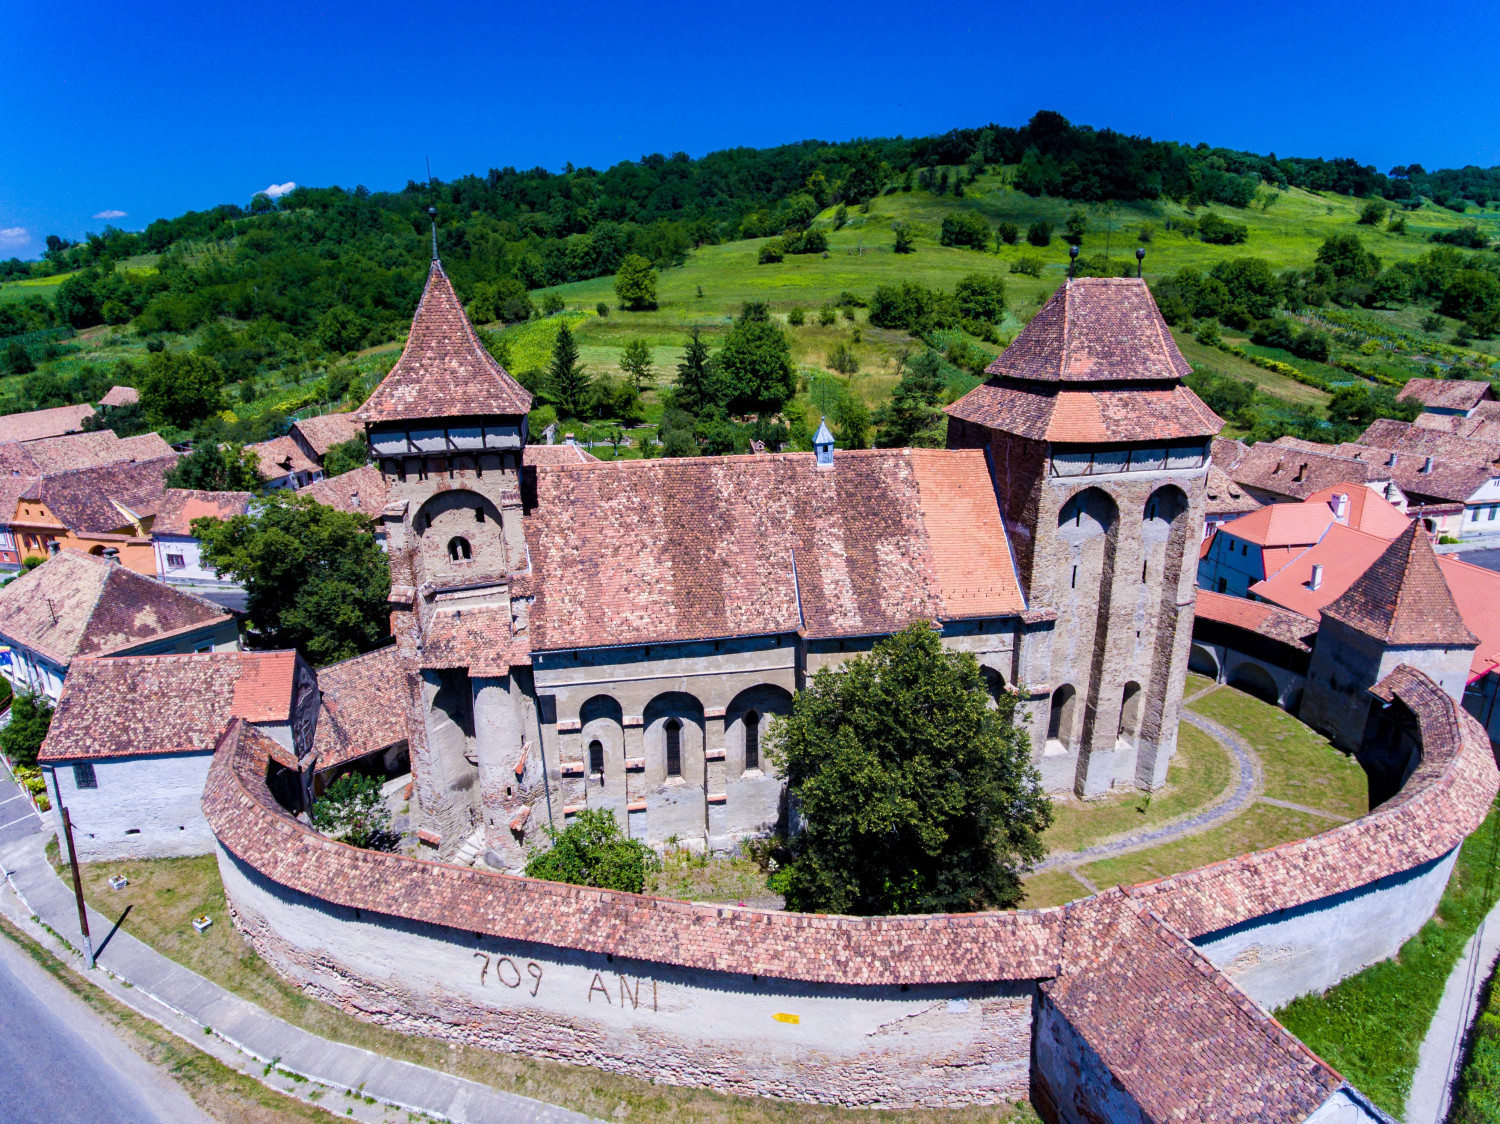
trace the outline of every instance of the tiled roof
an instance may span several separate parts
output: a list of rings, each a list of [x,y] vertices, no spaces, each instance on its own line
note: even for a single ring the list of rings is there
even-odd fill
[[[1401,454],[1410,454],[1420,457],[1429,455],[1449,460],[1474,464],[1490,465],[1500,461],[1500,443],[1476,440],[1387,418],[1375,420],[1361,435],[1357,444],[1397,453],[1399,462]]]
[[[1215,437],[1211,443],[1211,462],[1230,474],[1243,458],[1250,447],[1238,439]]]
[[[134,459],[122,447],[123,443],[112,430],[99,430],[0,446],[4,450],[3,463],[13,473],[19,469],[24,472],[27,465],[33,466],[35,475],[47,475],[59,472],[108,464]]]
[[[557,466],[597,462],[599,459],[581,445],[562,443],[553,445],[528,444],[523,450],[523,462],[525,466],[533,467],[544,466]]]
[[[981,385],[944,409],[948,414],[981,425],[1032,439],[1059,442],[1131,442],[1209,437],[1224,424],[1187,386],[1101,387],[1050,386],[999,379]]]
[[[1395,464],[1390,464],[1391,451],[1352,443],[1339,446],[1340,454],[1371,461],[1383,466],[1383,472],[1389,475],[1408,496],[1421,497],[1442,502],[1463,503],[1489,482],[1497,469],[1493,465],[1453,460],[1428,454],[1397,453]]]
[[[1427,533],[1414,521],[1351,586],[1341,597],[1323,610],[1324,615],[1391,645],[1440,645],[1458,647],[1475,645],[1479,640],[1466,626],[1439,567]]]
[[[1307,498],[1306,503],[1331,504],[1337,494],[1347,496],[1344,523],[1355,529],[1387,539],[1391,539],[1402,533],[1412,520],[1384,498],[1366,487],[1333,486],[1314,493]]]
[[[1216,464],[1211,464],[1206,479],[1206,514],[1229,514],[1253,512],[1262,506],[1259,501],[1250,496]]]
[[[33,649],[65,668],[77,656],[102,655],[166,636],[227,622],[233,618],[218,606],[117,565],[74,550],[63,550],[35,569],[20,576],[0,590],[0,636]]]
[[[372,464],[333,477],[329,477],[297,489],[298,494],[311,496],[319,503],[342,511],[363,514],[373,519],[378,518],[387,503],[388,487],[382,472]]]
[[[338,766],[408,739],[404,708],[395,702],[405,673],[394,646],[386,648],[321,668],[316,674],[322,702],[314,743],[318,771]]]
[[[1065,282],[988,368],[985,374],[1016,379],[1073,382],[1162,380],[1175,382],[1192,372],[1179,351],[1144,282],[1133,278],[1084,278]]]
[[[164,491],[162,503],[151,528],[154,535],[192,536],[191,524],[194,519],[209,517],[223,519],[246,513],[253,496],[248,492],[230,491],[226,492],[169,488]]]
[[[1273,443],[1261,442],[1249,448],[1239,464],[1229,471],[1230,476],[1240,484],[1277,495],[1303,499],[1316,492],[1341,483],[1364,485],[1389,480],[1389,474],[1368,463],[1332,455],[1332,447],[1325,453]]]
[[[1196,595],[1196,616],[1200,619],[1218,622],[1262,635],[1305,652],[1311,652],[1311,641],[1315,637],[1318,625],[1316,620],[1269,603],[1200,589]]]
[[[70,668],[39,758],[46,761],[81,760],[211,749],[233,717],[250,722],[286,722],[290,719],[297,653],[281,652],[232,652],[158,656],[131,656],[79,660]]]
[[[84,421],[95,414],[94,407],[88,404],[79,404],[0,416],[0,442],[28,441],[74,433],[81,431]]]
[[[262,479],[269,481],[294,473],[315,473],[320,471],[319,464],[309,459],[291,436],[282,436],[268,441],[246,445],[245,450],[256,455],[258,462],[258,472]]]
[[[1490,383],[1484,380],[1412,378],[1408,380],[1396,396],[1397,401],[1415,400],[1428,408],[1439,409],[1472,410],[1481,400],[1494,397]]]
[[[1267,578],[1250,586],[1249,593],[1315,620],[1320,612],[1344,594],[1387,549],[1392,539],[1333,524],[1319,543],[1307,549],[1293,552],[1274,569],[1266,566]],[[1313,590],[1310,586],[1314,564],[1321,567],[1319,589]]]
[[[1456,555],[1440,555],[1437,560],[1448,588],[1462,616],[1464,623],[1480,640],[1472,656],[1470,674],[1472,679],[1500,666],[1500,573],[1466,562]]]
[[[60,473],[45,477],[26,493],[26,498],[41,500],[62,525],[75,532],[100,533],[116,532],[131,525],[121,506],[141,519],[156,514],[165,496],[164,475],[176,465],[178,455],[173,453],[168,456],[144,461],[125,462]]]
[[[1342,1078],[1240,990],[1188,941],[1136,901],[1114,891],[1069,909],[1065,938],[1069,951],[1058,978],[1040,985],[1046,999],[1085,1041],[1134,1104],[1129,1118],[1147,1121],[1230,1121],[1260,1124],[1299,1124],[1344,1085]]]
[[[299,434],[320,459],[335,445],[356,439],[363,440],[365,435],[363,422],[352,413],[333,413],[299,420],[293,424],[293,429]]]
[[[496,362],[479,341],[441,265],[434,261],[401,358],[356,414],[362,421],[377,422],[422,418],[521,415],[530,411],[532,396]]]
[[[1264,547],[1307,546],[1317,542],[1334,522],[1334,515],[1327,503],[1284,503],[1266,505],[1248,515],[1221,525],[1220,530],[1242,541]]]
[[[422,647],[415,655],[416,662],[422,669],[467,668],[471,677],[507,675],[513,666],[526,666],[531,662],[528,633],[513,633],[509,605],[463,608],[424,608],[420,638]]]
[[[157,433],[153,431],[126,438],[120,439],[119,448],[126,453],[129,460],[140,461],[155,459],[175,454],[173,448]]]
[[[1481,402],[1473,415],[1422,413],[1412,423],[1415,427],[1433,430],[1492,445],[1500,445],[1500,411],[1491,411],[1486,407],[1500,407],[1500,402]]]
[[[809,453],[613,462],[537,471],[537,503],[526,522],[538,596],[530,616],[533,650],[794,632],[815,636],[886,634],[919,619],[1015,615],[1025,610],[984,456],[979,450],[860,450],[836,452],[832,468],[819,469]]]
[[[102,407],[116,407],[135,404],[139,402],[139,392],[136,388],[116,385],[111,387],[98,404]]]

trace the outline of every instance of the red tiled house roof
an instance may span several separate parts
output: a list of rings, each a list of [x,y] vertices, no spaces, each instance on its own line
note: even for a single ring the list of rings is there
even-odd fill
[[[29,441],[75,433],[81,431],[85,420],[93,416],[96,410],[88,403],[6,415],[0,415],[0,442]]]
[[[353,413],[334,413],[301,419],[292,425],[293,431],[320,461],[333,446],[357,439],[362,441],[365,435],[363,422]]]
[[[77,660],[66,679],[39,759],[47,762],[70,761],[206,750],[213,747],[231,720],[279,723],[290,720],[297,656],[294,651],[233,652],[159,656],[131,656]]]
[[[116,385],[111,387],[109,391],[100,399],[98,405],[102,407],[117,407],[139,403],[139,392],[136,388]]]
[[[489,353],[479,341],[441,265],[434,261],[403,352],[394,367],[355,415],[364,423],[451,417],[527,414],[533,398]]]
[[[1332,446],[1325,447],[1327,452],[1282,444],[1261,442],[1249,448],[1242,459],[1229,473],[1234,480],[1244,486],[1271,494],[1302,500],[1315,493],[1339,484],[1367,485],[1389,481],[1389,472],[1366,462],[1337,456]]]
[[[73,550],[63,550],[0,590],[0,635],[33,649],[65,668],[78,656],[106,655],[174,635],[229,622],[233,618],[217,605],[138,574],[122,566]]]
[[[919,620],[1014,615],[1025,611],[983,452],[914,449],[837,451],[832,468],[819,469],[809,454],[633,461],[537,470],[537,504],[526,520],[538,596],[531,613],[532,650],[797,632],[813,637],[885,634]]]
[[[287,435],[274,439],[245,446],[245,450],[256,455],[258,472],[262,479],[269,481],[294,473],[317,474],[321,467],[308,457],[294,440]]]
[[[389,490],[384,476],[375,466],[368,465],[333,477],[329,477],[298,489],[298,495],[309,495],[319,503],[342,511],[363,514],[373,519],[379,517],[387,502]]]
[[[1250,496],[1219,467],[1211,462],[1206,479],[1207,500],[1204,512],[1209,515],[1221,515],[1253,512],[1261,508],[1261,503]]]
[[[1440,570],[1427,533],[1413,522],[1352,585],[1341,597],[1323,610],[1324,615],[1389,645],[1471,647],[1479,641],[1467,627]]]
[[[1383,417],[1372,423],[1359,437],[1357,444],[1396,453],[1400,462],[1400,454],[1411,454],[1420,457],[1429,455],[1453,461],[1489,466],[1500,460],[1500,442],[1476,440]]]
[[[404,709],[392,701],[405,672],[395,647],[388,647],[319,669],[317,676],[322,702],[314,743],[319,771],[339,766],[407,740]]]
[[[1480,401],[1494,398],[1490,382],[1483,380],[1415,378],[1408,380],[1396,396],[1397,401],[1416,400],[1426,408],[1461,410],[1466,411],[1474,409]]]
[[[526,467],[559,466],[597,462],[599,459],[581,445],[564,443],[552,445],[531,444],[524,447],[523,462]]]
[[[1268,568],[1269,577],[1250,586],[1250,594],[1315,620],[1322,610],[1342,596],[1388,548],[1391,540],[1334,523],[1316,545],[1294,553],[1273,572]],[[1321,567],[1318,590],[1310,588],[1314,565]]]
[[[167,488],[159,511],[152,525],[152,534],[192,537],[191,522],[200,518],[227,519],[235,515],[245,514],[253,497],[252,493],[236,491],[213,491]]]
[[[25,498],[40,500],[67,529],[88,533],[113,532],[132,524],[128,513],[142,519],[157,514],[165,495],[164,475],[177,463],[178,455],[173,453],[168,456],[144,461],[118,463],[60,473],[45,477],[25,494]]]
[[[1500,573],[1463,561],[1457,555],[1437,556],[1438,565],[1466,626],[1480,639],[1471,659],[1470,681],[1500,666]]]
[[[1261,635],[1304,652],[1311,652],[1311,642],[1317,632],[1317,621],[1274,604],[1199,589],[1196,595],[1195,619],[1228,625]]]

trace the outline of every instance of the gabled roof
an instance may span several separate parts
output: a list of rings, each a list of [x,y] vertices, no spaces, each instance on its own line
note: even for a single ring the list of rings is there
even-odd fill
[[[1464,502],[1489,482],[1495,470],[1494,465],[1460,461],[1423,453],[1394,453],[1395,464],[1389,463],[1393,456],[1392,451],[1354,443],[1338,445],[1339,454],[1381,465],[1407,496],[1419,496],[1443,502]]]
[[[254,453],[257,458],[257,470],[262,479],[269,481],[294,473],[316,473],[320,471],[319,465],[307,457],[295,440],[289,436],[281,436],[274,439],[245,446],[246,451]]]
[[[1336,456],[1331,445],[1326,453],[1302,447],[1262,442],[1249,448],[1242,459],[1229,473],[1232,479],[1247,487],[1300,500],[1331,486],[1345,483],[1363,485],[1388,481],[1390,477],[1383,469],[1365,462]]]
[[[300,435],[320,459],[334,446],[355,439],[363,440],[365,435],[363,423],[354,413],[334,413],[302,419],[294,423],[292,428]]]
[[[1025,609],[984,454],[977,450],[838,450],[832,468],[818,469],[809,453],[611,462],[537,470],[537,502],[526,522],[538,597],[529,616],[532,651],[797,632],[814,637],[880,635],[916,620],[1015,616]]]
[[[1152,380],[1176,382],[1192,372],[1179,351],[1144,282],[1134,278],[1082,278],[1065,282],[985,372],[988,376],[1057,382],[1085,383]]]
[[[1211,455],[1212,463],[1218,466],[1227,473],[1231,473],[1247,453],[1249,446],[1237,439],[1216,437],[1211,441]]]
[[[126,511],[140,518],[152,516],[159,510],[165,494],[164,476],[176,463],[178,455],[174,452],[168,456],[137,462],[125,462],[60,473],[44,477],[22,497],[41,501],[62,525],[75,532],[104,533],[119,531],[132,523]]]
[[[1336,523],[1331,525],[1319,543],[1304,550],[1291,551],[1273,567],[1267,564],[1268,578],[1250,585],[1250,594],[1315,620],[1323,609],[1343,595],[1387,549],[1391,539],[1366,533]],[[1311,586],[1314,565],[1321,567],[1319,589],[1313,590]]]
[[[151,460],[175,454],[172,446],[156,432],[152,431],[130,437],[120,439],[119,448],[133,461]]]
[[[221,607],[107,561],[73,550],[64,550],[0,589],[0,636],[30,648],[65,668],[75,657],[107,654],[167,636],[225,623],[233,619]]]
[[[1318,627],[1318,621],[1274,604],[1201,589],[1196,592],[1195,614],[1198,619],[1225,624],[1264,636],[1304,652],[1309,652]]]
[[[1412,424],[1418,428],[1429,429],[1491,444],[1500,444],[1500,412],[1492,411],[1488,407],[1500,407],[1500,402],[1485,401],[1480,403],[1472,415],[1425,413],[1419,414]]]
[[[401,358],[356,414],[361,421],[378,422],[428,418],[521,415],[531,410],[532,395],[507,373],[480,343],[440,263],[434,260]]]
[[[81,431],[85,420],[94,415],[94,406],[85,403],[0,416],[0,442],[19,441],[29,441],[75,433]]]
[[[223,519],[247,513],[253,493],[237,491],[213,491],[169,488],[165,490],[161,507],[152,525],[152,535],[192,536],[191,523],[196,519],[209,517]]]
[[[1430,455],[1450,460],[1490,466],[1500,460],[1500,443],[1472,439],[1387,418],[1375,420],[1361,435],[1357,444],[1397,453],[1399,464],[1401,454]]]
[[[240,718],[248,722],[283,723],[290,720],[297,659],[295,651],[273,651],[79,659],[70,669],[39,757],[43,761],[70,761],[211,750],[231,719]]]
[[[1426,532],[1413,522],[1339,598],[1323,610],[1324,616],[1338,621],[1387,644],[1405,646],[1435,646],[1466,647],[1478,644],[1478,638],[1468,629],[1444,579]]]
[[[334,477],[329,477],[297,489],[297,494],[311,496],[319,503],[341,511],[362,514],[374,519],[379,517],[387,502],[389,490],[383,473],[374,465],[366,465]]]
[[[139,402],[139,392],[136,388],[124,386],[112,386],[99,402],[100,407],[116,407],[134,404]]]
[[[1334,520],[1333,510],[1325,503],[1286,503],[1267,505],[1252,513],[1222,525],[1219,530],[1242,541],[1263,547],[1308,546],[1320,540]]]
[[[316,673],[322,701],[314,742],[318,771],[332,768],[394,745],[408,738],[404,708],[392,701],[405,693],[405,675],[395,647],[391,646],[322,668]]]
[[[1397,401],[1415,400],[1427,408],[1465,410],[1472,410],[1481,400],[1494,398],[1490,383],[1486,380],[1414,378],[1408,380],[1396,396]]]
[[[523,464],[528,467],[551,466],[560,466],[598,462],[599,458],[595,456],[581,445],[565,443],[550,445],[528,444],[523,450]]]
[[[1211,464],[1206,479],[1206,515],[1220,515],[1252,512],[1262,507],[1261,503],[1249,495],[1216,464]]]
[[[1337,496],[1347,496],[1344,516],[1340,522],[1352,528],[1389,540],[1394,538],[1406,530],[1412,520],[1391,503],[1367,487],[1344,485],[1336,485],[1312,493],[1303,503],[1331,506]]]

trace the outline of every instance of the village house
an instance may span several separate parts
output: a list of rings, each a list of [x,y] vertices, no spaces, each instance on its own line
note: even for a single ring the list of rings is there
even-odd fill
[[[0,415],[0,442],[26,442],[80,432],[83,428],[84,422],[95,414],[94,406],[87,404],[80,404],[5,415]]]
[[[165,497],[164,477],[177,462],[178,454],[170,452],[166,456],[140,461],[129,461],[61,472],[36,479],[19,497],[10,524],[21,556],[45,556],[60,549],[73,549],[101,556],[111,550],[120,563],[141,574],[155,576],[157,569],[149,528]]]
[[[1398,402],[1414,401],[1420,403],[1424,413],[1445,416],[1469,417],[1474,415],[1482,402],[1495,402],[1495,396],[1489,382],[1484,380],[1414,378],[1407,381],[1396,396]]]
[[[296,489],[324,478],[321,466],[304,452],[297,442],[289,435],[245,446],[246,451],[253,453],[257,459],[257,471],[267,490]]]
[[[215,605],[138,574],[111,561],[72,550],[63,550],[0,589],[0,669],[16,690],[42,694],[56,702],[73,662],[83,657],[172,652],[234,651],[240,646],[237,620]]]
[[[106,407],[115,408],[138,404],[140,399],[139,391],[131,386],[113,386],[99,401],[98,406],[102,408]]]
[[[1346,483],[1357,483],[1371,490],[1402,510],[1406,508],[1407,498],[1383,466],[1338,455],[1333,446],[1318,446],[1287,437],[1274,442],[1261,442],[1248,448],[1233,467],[1225,467],[1226,473],[1248,493],[1263,504],[1302,500],[1328,487]]]
[[[78,659],[65,683],[38,759],[54,797],[53,828],[62,832],[57,808],[68,808],[80,861],[210,854],[215,845],[200,804],[215,746],[235,718],[255,726],[277,746],[279,761],[292,767],[311,753],[320,703],[315,675],[295,652],[229,652],[202,654]]]
[[[253,497],[249,492],[223,492],[169,488],[165,490],[160,509],[151,527],[151,539],[155,555],[158,578],[171,585],[206,593],[238,592],[241,588],[232,578],[223,577],[203,562],[201,542],[192,532],[192,521],[202,518],[228,519],[233,516],[246,514]]]
[[[315,796],[338,776],[351,771],[380,776],[398,776],[410,770],[408,732],[404,708],[392,705],[391,686],[402,678],[396,648],[387,647],[321,668],[315,673],[321,700],[312,758],[301,766],[312,775],[312,790]]]
[[[1205,521],[1203,531],[1203,540],[1209,540],[1220,526],[1260,509],[1262,505],[1216,464],[1211,463],[1206,479]]]
[[[306,457],[321,467],[329,450],[335,446],[355,440],[364,442],[364,426],[354,413],[333,413],[306,418],[294,422],[288,435],[296,444]]]

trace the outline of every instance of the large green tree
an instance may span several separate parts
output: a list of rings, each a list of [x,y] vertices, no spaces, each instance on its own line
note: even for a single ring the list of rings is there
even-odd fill
[[[323,467],[325,474],[329,477],[337,476],[364,466],[369,463],[369,446],[364,438],[357,437],[332,446],[324,456]]]
[[[620,362],[621,369],[626,372],[637,392],[643,391],[651,381],[653,373],[653,367],[650,349],[644,340],[637,337],[631,339],[623,350]]]
[[[716,359],[712,357],[699,328],[694,327],[677,368],[677,375],[673,388],[673,402],[677,409],[689,415],[695,415],[722,407],[723,401],[722,377]]]
[[[945,385],[942,375],[942,361],[935,351],[928,349],[904,363],[901,376],[893,391],[891,400],[876,411],[874,421],[877,428],[876,445],[883,448],[910,447],[942,448],[946,439],[946,426],[941,406]]]
[[[215,491],[242,491],[259,492],[262,483],[257,470],[257,456],[236,444],[222,444],[212,439],[201,441],[189,455],[180,459],[165,478],[166,487]]]
[[[390,576],[386,558],[370,532],[368,517],[323,506],[310,497],[277,491],[260,500],[249,514],[222,520],[211,518],[193,520],[192,531],[202,541],[204,563],[240,582],[247,589],[249,621],[269,646],[298,648],[315,665],[329,664],[377,646],[388,633]]]
[[[728,396],[727,408],[734,412],[774,413],[793,397],[796,387],[796,377],[789,343],[785,333],[778,324],[771,320],[766,306],[758,301],[746,304],[716,358],[725,379]]]
[[[140,402],[150,422],[158,428],[168,426],[184,431],[220,409],[224,374],[217,360],[195,353],[161,351],[151,355],[147,362],[140,390]]]
[[[657,308],[657,274],[650,261],[639,254],[628,254],[622,260],[615,279],[614,288],[624,310],[649,310]]]
[[[582,417],[588,406],[591,380],[579,358],[578,348],[570,327],[565,322],[559,325],[547,378],[548,394],[563,416]]]
[[[1044,853],[1039,834],[1051,823],[1052,811],[1030,759],[1029,738],[1014,720],[1015,696],[1007,692],[992,701],[973,655],[945,650],[931,624],[920,622],[876,644],[871,653],[819,671],[794,700],[791,714],[773,724],[767,743],[797,802],[805,826],[790,842],[790,872],[782,877],[789,908],[866,915],[974,910],[1015,906],[1022,897],[1021,875]]]
[[[28,768],[35,765],[40,747],[48,732],[53,714],[53,706],[46,696],[23,692],[17,694],[12,702],[10,720],[0,733],[0,748],[16,766]]]

